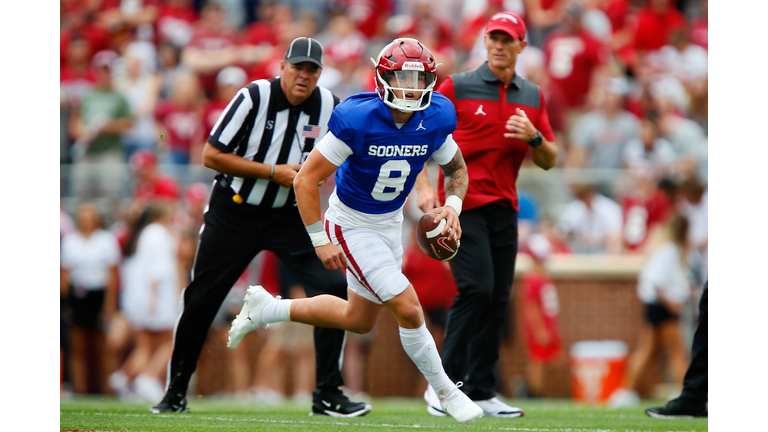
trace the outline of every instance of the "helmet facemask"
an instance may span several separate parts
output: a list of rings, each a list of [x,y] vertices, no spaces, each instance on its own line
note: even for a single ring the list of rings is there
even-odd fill
[[[406,62],[401,70],[386,70],[382,73],[376,69],[376,77],[380,86],[379,91],[382,101],[388,106],[403,112],[419,111],[427,108],[431,102],[431,94],[436,81],[436,75],[432,72],[424,72],[422,63],[416,62]]]

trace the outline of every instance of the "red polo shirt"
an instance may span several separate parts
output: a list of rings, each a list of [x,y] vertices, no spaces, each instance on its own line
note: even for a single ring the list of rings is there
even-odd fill
[[[451,75],[440,84],[437,91],[451,100],[455,105],[458,124],[453,136],[460,148],[468,169],[469,187],[462,209],[466,210],[493,203],[519,210],[516,189],[516,181],[521,165],[529,150],[529,143],[504,137],[506,121],[516,113],[516,108],[521,108],[547,141],[554,141],[554,136],[547,115],[543,93],[538,86],[516,75],[508,86],[501,82],[484,63],[474,71]],[[438,184],[438,193],[443,203],[445,199],[442,172]]]

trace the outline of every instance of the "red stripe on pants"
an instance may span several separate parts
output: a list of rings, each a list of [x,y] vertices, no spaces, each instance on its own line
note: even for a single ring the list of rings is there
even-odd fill
[[[357,273],[356,277],[360,283],[374,295],[376,299],[383,303],[383,301],[371,288],[369,284],[365,278],[359,266],[351,254],[344,238],[340,226],[335,225],[335,234],[339,243],[348,259],[349,259],[351,265],[353,266]]]

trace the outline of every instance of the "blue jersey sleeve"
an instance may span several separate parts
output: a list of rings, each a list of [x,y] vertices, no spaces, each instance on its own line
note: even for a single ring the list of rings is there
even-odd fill
[[[352,142],[355,136],[354,131],[349,123],[349,119],[346,115],[349,110],[345,109],[348,106],[343,102],[336,107],[332,113],[328,123],[329,131],[340,140],[348,143]]]
[[[444,96],[438,93],[433,92],[432,97],[432,104],[436,105],[437,108],[432,115],[440,120],[440,127],[438,137],[440,144],[445,141],[445,137],[454,132],[457,126],[457,117],[455,108],[452,102]]]

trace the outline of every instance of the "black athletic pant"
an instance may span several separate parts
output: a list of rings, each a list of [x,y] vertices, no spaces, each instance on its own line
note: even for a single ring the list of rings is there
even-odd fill
[[[185,397],[191,376],[195,369],[210,326],[226,295],[254,257],[262,250],[272,250],[304,286],[309,298],[324,293],[347,299],[346,280],[342,271],[328,271],[317,257],[296,208],[264,210],[249,204],[235,204],[231,199],[233,193],[217,184],[214,188],[197,249],[192,281],[183,293],[182,313],[175,330],[174,349],[170,365],[168,395],[174,398]],[[333,390],[344,384],[339,368],[339,363],[345,335],[344,330],[315,327],[314,334],[316,357],[316,385],[318,389]]]
[[[452,381],[464,381],[463,391],[473,400],[484,400],[494,397],[496,380],[494,374],[502,339],[505,332],[517,250],[517,212],[511,208],[491,204],[462,212],[460,219],[462,230],[461,244],[457,255],[450,263],[459,293],[448,311],[442,358],[444,369]]]
[[[684,384],[681,398],[694,404],[703,404],[707,402],[708,398],[708,280],[705,284],[699,306],[700,312],[699,322],[693,338],[692,349],[692,360],[684,378]]]

